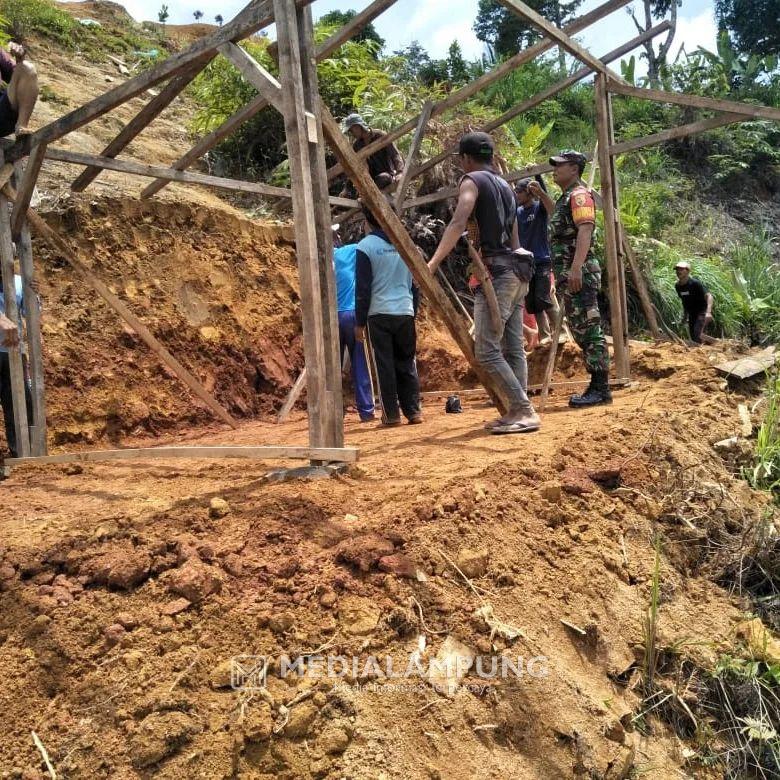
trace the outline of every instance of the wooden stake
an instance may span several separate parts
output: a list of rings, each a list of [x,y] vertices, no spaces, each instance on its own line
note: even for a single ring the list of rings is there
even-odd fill
[[[203,386],[154,336],[149,330],[130,310],[122,301],[118,299],[84,262],[80,260],[58,233],[51,228],[32,208],[27,210],[27,220],[35,233],[48,242],[104,300],[133,330],[174,374],[219,418],[234,429],[238,427],[237,423]],[[2,199],[16,200],[16,193],[9,185],[4,186]]]
[[[277,424],[285,422],[288,418],[297,401],[306,385],[306,379],[307,371],[305,366],[293,385],[284,402],[279,412],[276,420]]]
[[[619,230],[624,253],[629,265],[651,335],[656,339],[661,339],[661,332],[659,327],[655,309],[652,302],[646,280],[637,257],[629,242],[624,228],[621,223]]]
[[[30,455],[30,441],[28,425],[28,413],[26,401],[24,370],[21,347],[7,347],[13,410],[13,427],[15,432],[17,453],[23,458]],[[15,272],[8,198],[0,193],[0,269],[2,273],[3,292],[5,305],[5,316],[14,323],[20,323],[20,315],[16,298]],[[20,346],[24,341],[24,334],[20,331],[18,335]]]
[[[44,372],[40,318],[40,301],[33,288],[34,278],[34,265],[31,238],[25,215],[20,227],[20,235],[17,244],[23,287],[28,355],[28,363],[30,372],[32,403],[30,427],[31,453],[34,457],[48,454]],[[21,177],[23,167],[22,163],[17,163],[17,179]]]
[[[46,148],[45,144],[39,144],[33,148],[26,165],[22,168],[15,167],[18,199],[13,207],[11,219],[12,235],[15,241],[20,233],[22,225],[25,220],[27,208],[29,207],[43,161],[45,156]]]
[[[340,163],[346,168],[350,177],[357,187],[363,199],[378,221],[391,242],[409,267],[415,281],[434,309],[439,313],[478,379],[488,391],[503,414],[508,410],[508,404],[504,392],[493,376],[478,363],[474,354],[474,345],[467,329],[444,291],[431,273],[421,253],[412,240],[399,218],[371,178],[364,164],[353,150],[337,123],[328,110],[323,106],[322,113],[324,130],[331,147]]]
[[[630,370],[627,345],[628,335],[625,330],[620,283],[621,276],[620,272],[618,250],[617,220],[614,195],[614,185],[611,162],[609,152],[610,144],[609,115],[605,77],[599,73],[596,77],[595,88],[597,127],[599,150],[599,163],[604,216],[604,240],[608,273],[609,291],[614,356],[617,376],[624,377],[629,376]]]
[[[559,306],[558,313],[552,335],[550,350],[541,388],[541,396],[538,406],[540,412],[544,412],[547,402],[550,388],[555,368],[559,346],[559,342],[565,318],[565,309],[564,302],[559,299],[558,302]]]
[[[397,186],[395,202],[395,211],[400,212],[404,200],[406,191],[425,133],[430,116],[434,105],[432,101],[426,101],[423,107],[417,127],[409,151],[400,180]]]
[[[498,301],[492,281],[490,273],[483,261],[480,253],[472,243],[470,239],[466,238],[467,242],[469,253],[474,269],[474,273],[481,285],[488,309],[493,328],[501,339],[504,329],[504,325]]]

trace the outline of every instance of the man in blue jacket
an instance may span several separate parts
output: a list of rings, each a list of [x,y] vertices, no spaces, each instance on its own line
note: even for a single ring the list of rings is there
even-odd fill
[[[375,419],[373,392],[367,361],[365,345],[356,341],[355,334],[355,284],[357,244],[349,244],[334,247],[334,261],[337,293],[340,351],[342,359],[346,348],[350,357],[353,383],[355,390],[355,402],[361,422],[369,422]],[[338,234],[334,232],[334,243],[340,243]]]
[[[382,405],[382,427],[394,427],[402,424],[401,412],[411,424],[422,424],[419,381],[416,364],[416,340],[415,317],[417,291],[408,268],[379,225],[373,214],[364,208],[366,237],[357,245],[356,272],[356,339],[364,341],[367,330],[375,361]]]

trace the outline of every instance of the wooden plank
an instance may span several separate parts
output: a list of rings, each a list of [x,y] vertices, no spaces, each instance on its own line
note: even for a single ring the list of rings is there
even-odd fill
[[[23,457],[30,456],[30,446],[28,412],[26,403],[24,370],[21,347],[8,347],[9,370],[13,410],[13,427],[15,432],[17,453]],[[0,268],[2,279],[5,306],[4,311],[6,318],[17,324],[20,318],[16,297],[14,259],[11,232],[10,214],[8,201],[5,195],[0,194]],[[20,331],[19,336],[20,345],[24,340],[24,334]]]
[[[761,105],[756,105],[681,93],[637,87],[616,81],[610,77],[608,84],[609,91],[613,93],[653,101],[741,115],[756,119],[764,119],[780,121],[780,108],[774,108]]]
[[[478,398],[487,396],[487,392],[483,389],[450,389],[452,390],[430,391],[425,391],[420,394],[422,398],[445,398],[454,395],[464,398]],[[557,389],[579,387],[588,382],[588,378],[584,378],[574,381],[550,382],[549,389]],[[622,379],[609,379],[609,387],[624,387],[631,383],[630,378]],[[527,392],[532,393],[543,391],[544,384],[533,384],[528,386]]]
[[[38,456],[47,454],[47,432],[44,373],[41,332],[40,301],[33,288],[33,283],[35,278],[32,246],[29,228],[25,217],[21,224],[17,247],[23,284],[23,292],[26,315],[26,326],[28,350],[28,360],[31,383],[32,407],[31,411],[32,417],[30,425],[31,455]],[[19,171],[18,178],[21,178],[23,166],[19,161],[16,165]]]
[[[502,126],[516,117],[534,108],[550,98],[570,87],[593,73],[593,69],[586,65],[571,75],[522,102],[514,106],[503,114],[481,126],[476,130],[489,133]],[[603,56],[602,61],[608,63],[620,58],[645,42],[668,30],[671,26],[668,21],[664,21]],[[427,170],[445,160],[457,151],[457,146],[453,146],[425,162],[412,171],[411,178],[416,178]]]
[[[431,116],[435,117],[459,105],[471,97],[509,74],[521,65],[531,61],[554,47],[556,43],[547,37],[539,42],[515,55],[473,81],[452,93],[434,106]],[[570,24],[563,28],[563,32],[570,36],[578,33],[607,15],[629,4],[630,0],[609,0],[590,12],[574,20]],[[363,160],[398,139],[415,130],[420,118],[419,114],[388,133],[380,140],[363,148],[357,152],[359,159]],[[329,181],[343,173],[344,169],[339,164],[328,170]]]
[[[277,424],[285,422],[288,418],[301,394],[306,386],[306,368],[304,367],[287,396],[279,412],[276,420]]]
[[[288,189],[256,182],[247,182],[149,165],[134,160],[107,158],[53,147],[49,147],[46,152],[46,159],[80,165],[93,165],[105,169],[151,178],[163,178],[188,184],[194,184],[288,199],[292,197],[292,192]],[[349,208],[358,206],[357,200],[332,196],[329,200],[331,205]]]
[[[777,362],[778,356],[775,346],[771,346],[766,349],[751,355],[736,360],[725,362],[715,366],[715,370],[722,375],[729,377],[734,377],[744,380],[766,372],[774,367]]]
[[[57,464],[76,462],[84,463],[113,461],[186,459],[191,460],[201,459],[286,460],[314,460],[326,462],[339,462],[352,463],[358,460],[359,450],[354,448],[318,448],[291,446],[192,446],[181,447],[142,448],[77,452],[35,457],[29,457],[6,459],[5,463],[10,466]]]
[[[577,59],[590,66],[593,71],[605,74],[611,73],[603,61],[597,58],[586,49],[574,40],[564,31],[546,19],[529,6],[520,0],[498,0],[501,4],[521,17],[527,20],[545,34],[550,39],[565,49]],[[610,74],[617,80],[622,80],[618,75]]]
[[[635,284],[649,329],[654,339],[661,339],[661,332],[658,323],[655,310],[651,300],[648,285],[637,256],[629,242],[624,227],[620,223],[619,228],[620,238]]]
[[[604,227],[604,240],[608,274],[610,309],[615,363],[618,376],[629,376],[627,346],[628,334],[624,330],[624,322],[620,289],[620,273],[617,241],[618,241],[612,167],[609,154],[610,142],[608,95],[606,88],[606,78],[600,74],[596,75],[595,90],[599,165],[601,177],[601,191],[603,199]]]
[[[558,300],[558,309],[554,327],[551,337],[550,349],[541,387],[541,397],[539,405],[539,411],[544,413],[554,373],[560,341],[560,336],[562,332],[565,319],[565,309],[563,300]]]
[[[743,114],[718,114],[716,116],[668,129],[646,136],[614,144],[610,147],[610,152],[613,156],[664,143],[669,141],[707,131],[738,122],[748,121],[751,119]]]
[[[402,207],[406,191],[416,159],[417,159],[431,113],[434,105],[432,101],[426,101],[421,112],[419,121],[405,162],[404,169],[396,189],[395,206],[396,211],[400,211]]]
[[[190,46],[150,69],[129,80],[40,129],[31,135],[17,141],[6,156],[11,162],[27,154],[28,150],[37,144],[53,142],[163,81],[178,75],[195,63],[205,66],[218,46],[228,41],[238,41],[273,23],[272,0],[252,1],[230,22],[194,42]],[[306,5],[313,0],[295,0],[299,5]]]
[[[71,249],[58,233],[54,230],[32,209],[27,209],[27,222],[36,233],[60,253],[77,272],[132,329],[193,394],[200,398],[215,415],[233,428],[238,428],[237,424],[227,412],[206,390],[196,377],[183,366],[156,338],[149,330],[132,312],[94,273]],[[9,185],[5,185],[2,192],[13,201],[16,197],[16,193]]]
[[[231,134],[243,124],[269,105],[261,94],[232,115],[221,125],[203,137],[186,153],[171,165],[174,169],[184,170]],[[375,0],[371,4],[325,41],[317,47],[317,61],[319,62],[328,57],[341,46],[393,4],[397,0]],[[158,179],[146,187],[141,194],[142,199],[151,197],[168,185],[168,180]],[[269,52],[276,60],[276,43],[269,46]]]
[[[281,86],[278,80],[263,67],[243,49],[232,42],[229,42],[218,47],[219,52],[229,60],[240,72],[248,82],[254,86],[267,102],[281,113],[282,109],[281,96]]]
[[[487,389],[501,411],[505,413],[508,408],[507,400],[497,382],[476,360],[473,342],[467,328],[446,294],[430,271],[420,251],[414,243],[397,215],[371,178],[364,164],[358,157],[336,121],[324,106],[322,110],[324,131],[331,147],[340,163],[344,166],[352,180],[357,186],[363,200],[379,222],[386,235],[409,267],[414,279],[434,310],[438,312],[481,384]]]
[[[290,0],[273,0],[278,37],[280,78],[284,100],[284,120],[292,186],[292,199],[298,269],[299,271],[305,364],[307,369],[307,401],[310,443],[314,446],[324,446],[328,437],[328,415],[326,393],[326,361],[317,226],[307,125],[305,117],[306,109],[296,15],[290,8]]]
[[[31,200],[45,155],[46,145],[40,144],[32,149],[26,165],[23,169],[25,174],[21,175],[21,168],[14,168],[19,186],[17,190],[18,199],[13,208],[11,218],[11,226],[13,238],[19,236],[21,228],[26,216],[26,211],[30,204]]]
[[[146,104],[140,112],[127,123],[121,131],[101,152],[101,156],[113,158],[123,150],[157,117],[176,99],[208,62],[204,64],[199,61],[196,64],[170,80],[161,91]],[[90,166],[80,173],[71,185],[71,190],[77,192],[84,191],[98,176],[102,169],[95,166]]]
[[[323,325],[327,418],[325,424],[328,437],[325,443],[329,446],[344,446],[344,407],[341,354],[338,315],[338,305],[335,275],[333,234],[330,209],[328,205],[328,188],[324,136],[320,117],[323,103],[319,93],[319,86],[316,67],[316,51],[314,45],[314,29],[311,7],[297,10],[298,34],[297,46],[300,51],[302,82],[310,147],[309,156],[315,213]]]

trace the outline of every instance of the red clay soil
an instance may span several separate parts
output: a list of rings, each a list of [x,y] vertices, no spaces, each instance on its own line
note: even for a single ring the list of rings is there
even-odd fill
[[[731,474],[711,444],[739,431],[738,401],[710,367],[711,352],[665,347],[635,353],[638,385],[617,393],[614,407],[572,412],[558,394],[539,433],[522,437],[493,437],[481,428],[494,411],[469,403],[463,415],[444,415],[443,403],[427,404],[425,425],[382,431],[347,416],[347,444],[360,447],[360,463],[331,480],[273,483],[264,478],[271,464],[186,461],[19,468],[3,486],[0,616],[0,700],[5,726],[0,737],[0,774],[32,780],[47,776],[30,731],[36,731],[60,777],[75,778],[469,778],[718,778],[720,771],[692,762],[686,745],[650,713],[640,735],[633,719],[642,709],[638,681],[656,532],[663,535],[658,643],[710,669],[719,651],[730,648],[747,606],[713,583],[730,539],[761,519],[768,501]],[[450,636],[480,656],[545,657],[546,676],[498,679],[441,696],[426,681],[409,691],[386,690],[370,668],[340,686],[315,678],[281,680],[273,663],[265,694],[238,693],[230,688],[230,658],[239,655],[324,654],[393,657],[396,668],[405,668],[422,635],[432,656]],[[166,440],[220,444],[306,443],[306,417],[298,412],[283,426],[249,421],[238,430],[184,435]],[[160,283],[166,286],[165,248],[148,261],[161,263]],[[138,298],[152,302],[155,294],[137,283]]]

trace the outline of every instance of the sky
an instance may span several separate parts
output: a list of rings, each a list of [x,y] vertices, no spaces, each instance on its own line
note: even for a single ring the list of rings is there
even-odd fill
[[[468,59],[478,58],[483,53],[483,44],[477,40],[472,28],[477,14],[478,0],[399,0],[376,20],[375,26],[382,37],[386,39],[388,51],[398,50],[417,39],[433,57],[444,57],[453,39],[458,41]],[[682,43],[689,52],[701,45],[714,51],[716,35],[713,1],[709,0],[683,0],[679,13],[678,29],[672,49],[673,59]],[[626,11],[621,9],[598,22],[578,37],[598,57],[638,34]],[[226,22],[245,5],[246,0],[166,0],[170,14],[169,23],[180,24],[193,22],[193,10],[204,11],[203,22],[213,22],[215,14],[222,14]],[[162,0],[119,0],[136,20],[156,20]],[[360,10],[368,4],[368,0],[314,0],[313,11],[315,19],[334,9],[351,9]],[[578,10],[580,15],[600,5],[604,0],[585,0]],[[641,11],[641,3],[634,2],[637,12]]]

